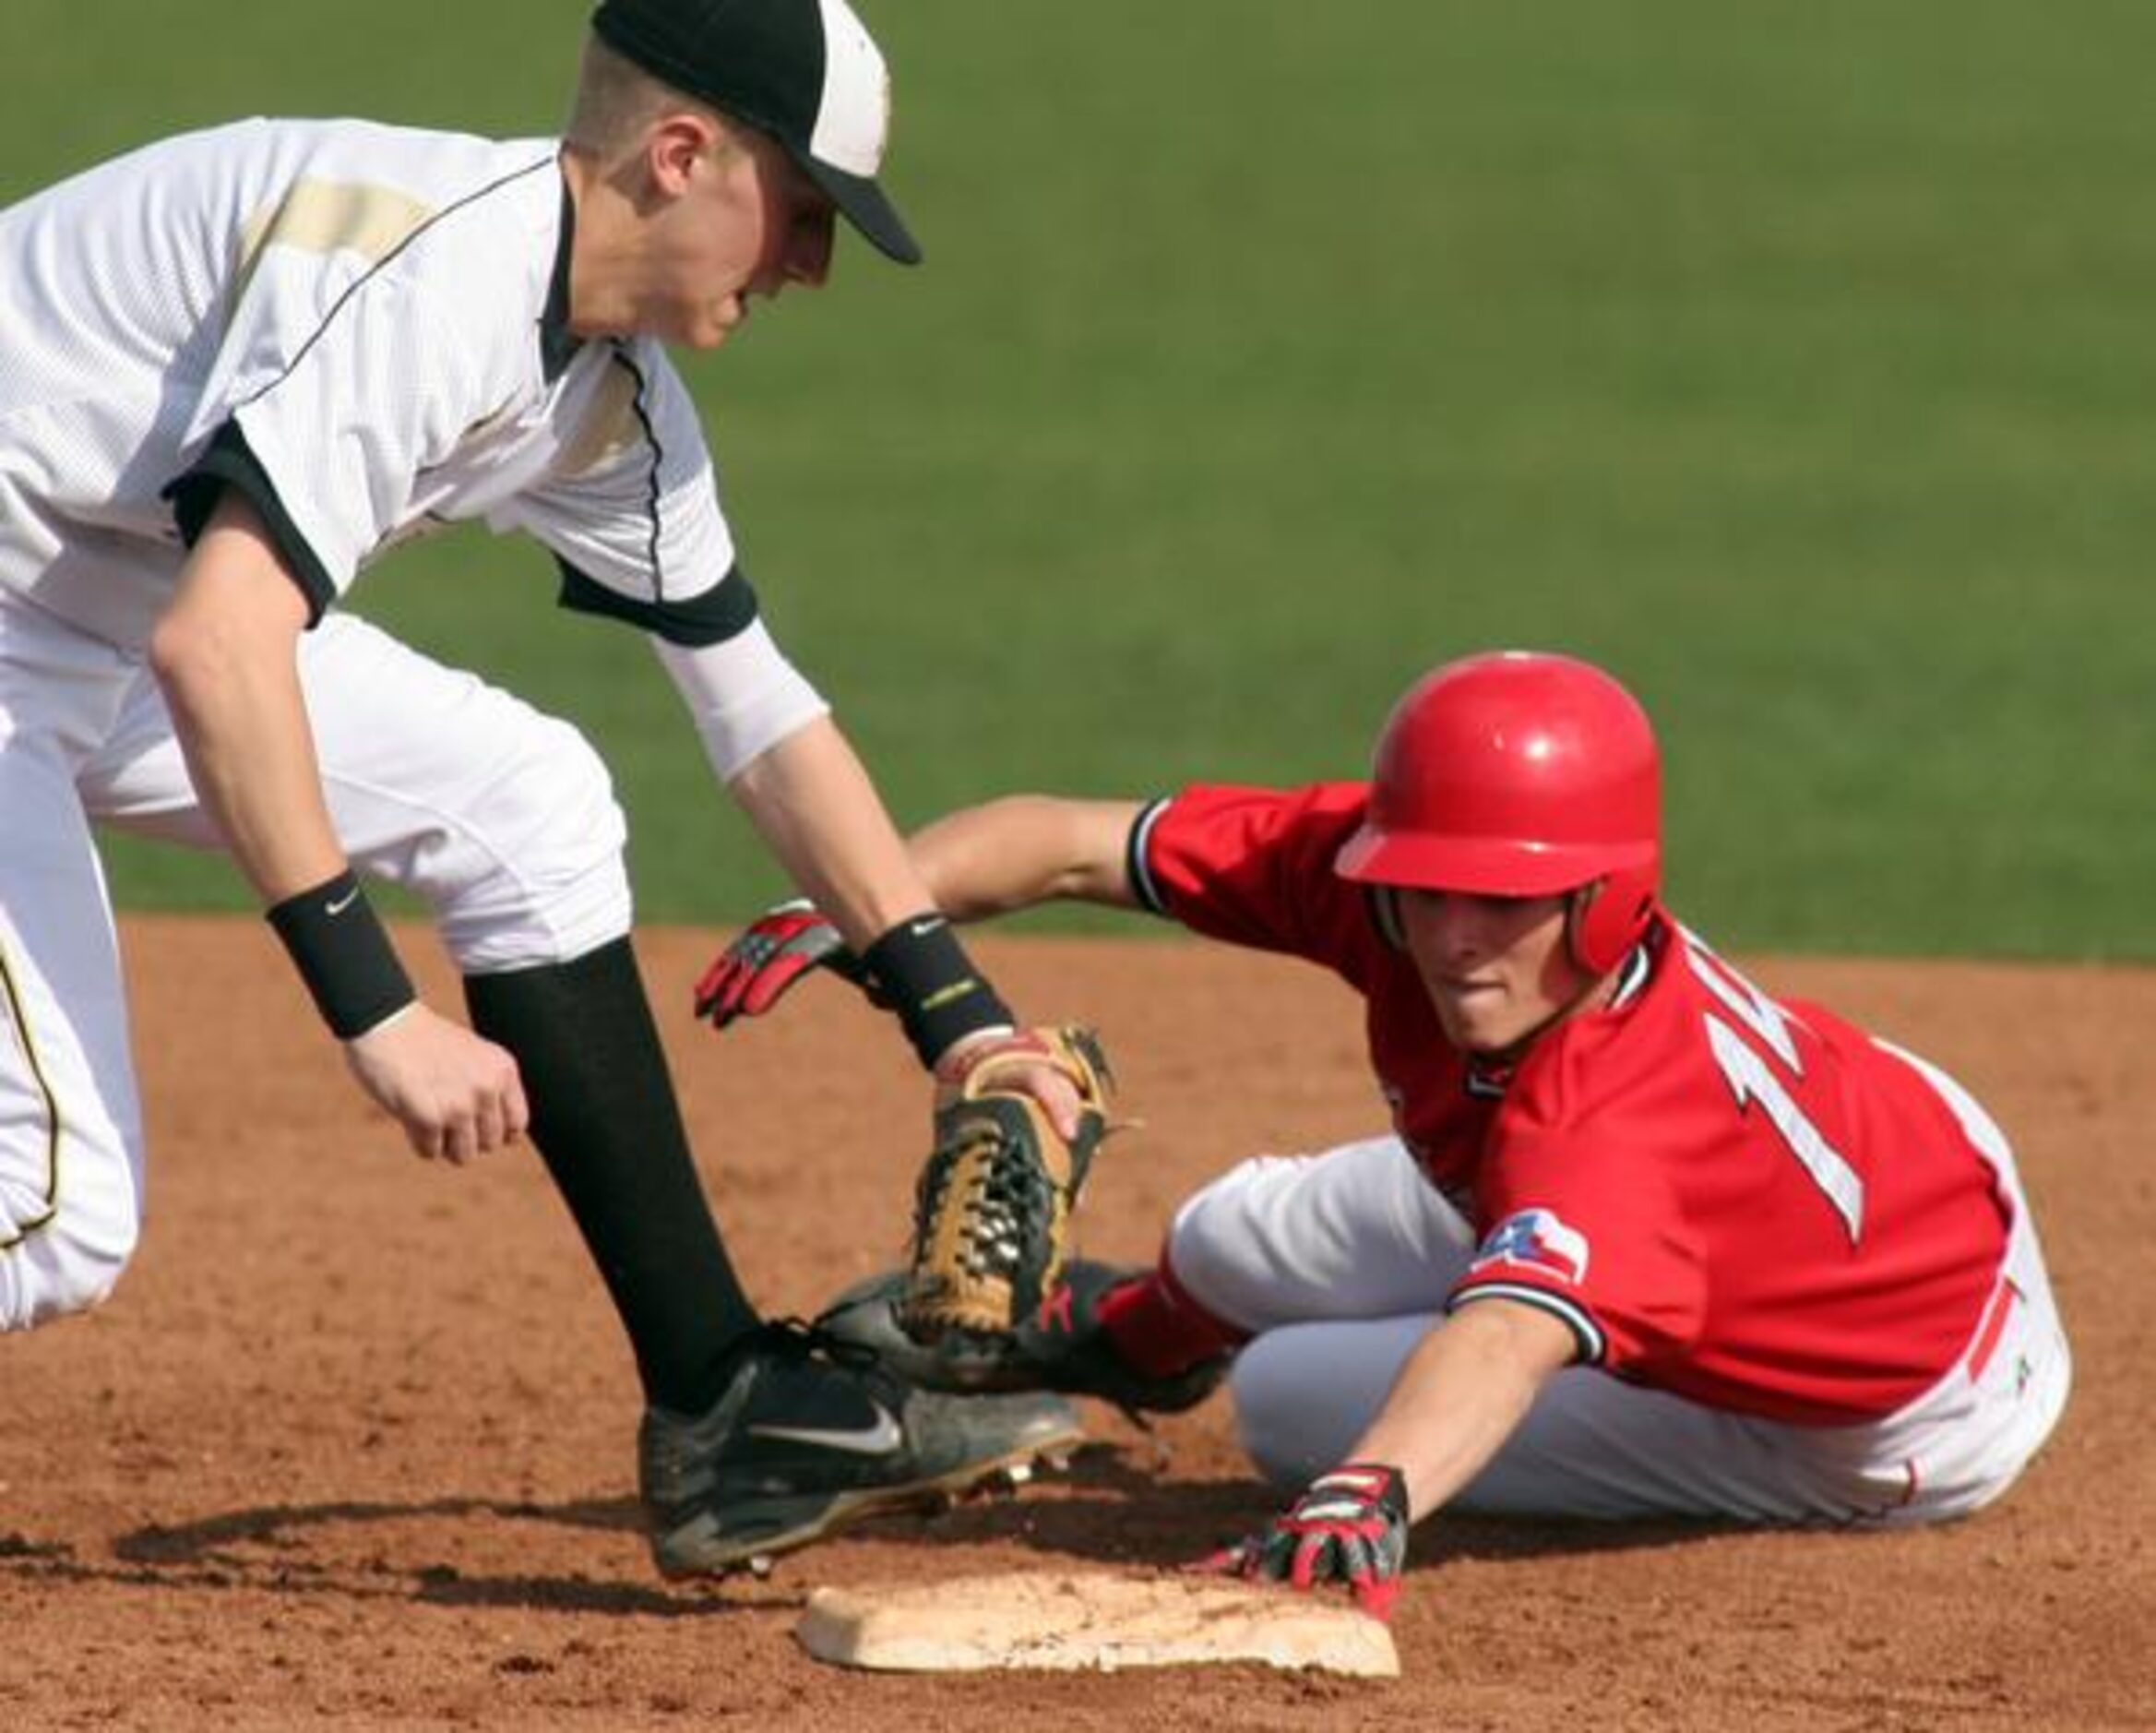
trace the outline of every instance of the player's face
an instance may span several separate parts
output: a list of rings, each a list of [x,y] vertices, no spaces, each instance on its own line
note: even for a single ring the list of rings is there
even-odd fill
[[[1592,980],[1573,962],[1566,939],[1567,899],[1562,896],[1505,897],[1402,888],[1396,892],[1403,932],[1412,956],[1447,1038],[1463,1052],[1502,1054],[1578,1003]]]
[[[738,127],[720,136],[685,172],[681,195],[664,213],[655,254],[654,290],[639,328],[667,341],[698,349],[715,348],[747,320],[752,299],[774,297],[790,285],[820,286],[828,278],[833,245],[834,207],[774,140],[747,127]]]

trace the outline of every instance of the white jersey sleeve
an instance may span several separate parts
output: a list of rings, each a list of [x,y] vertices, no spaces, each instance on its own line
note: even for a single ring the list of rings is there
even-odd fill
[[[578,610],[626,619],[673,643],[692,646],[718,642],[744,629],[756,616],[755,596],[736,567],[736,550],[718,497],[716,477],[695,404],[661,346],[648,340],[590,344],[577,365],[593,373],[558,460],[548,476],[503,502],[488,518],[496,531],[526,531],[553,551],[563,571],[563,604]]]

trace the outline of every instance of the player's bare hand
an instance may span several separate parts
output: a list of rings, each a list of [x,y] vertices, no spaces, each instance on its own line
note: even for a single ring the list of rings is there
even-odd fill
[[[413,1150],[422,1157],[460,1163],[520,1139],[529,1125],[529,1108],[515,1060],[507,1051],[416,1002],[399,1014],[345,1045],[346,1061],[364,1091],[400,1123]]]
[[[1060,1136],[1067,1141],[1076,1138],[1080,1128],[1081,1100],[1078,1087],[1066,1072],[1048,1057],[1048,1049],[1041,1035],[1033,1031],[984,1031],[962,1039],[939,1058],[933,1070],[936,1083],[935,1106],[940,1109],[958,1100],[964,1092],[967,1080],[983,1064],[995,1060],[1003,1086],[1016,1088],[1037,1101]],[[1032,1052],[1043,1056],[1037,1061],[1029,1061],[1026,1057]]]

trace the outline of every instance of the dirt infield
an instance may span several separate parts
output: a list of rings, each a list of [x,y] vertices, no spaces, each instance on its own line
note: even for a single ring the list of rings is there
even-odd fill
[[[150,1227],[135,1268],[103,1310],[0,1346],[0,1720],[10,1727],[941,1728],[2156,1728],[2156,1261],[2155,972],[1752,962],[1770,987],[1827,998],[1969,1080],[2017,1138],[2078,1353],[2077,1393],[2060,1435],[2006,1503],[1954,1529],[1888,1536],[1624,1532],[1441,1521],[1421,1530],[1397,1627],[1405,1676],[1384,1684],[1313,1681],[1255,1670],[935,1679],[852,1676],[806,1659],[791,1631],[812,1586],[988,1571],[1179,1562],[1267,1513],[1273,1500],[1245,1476],[1223,1400],[1142,1435],[1107,1409],[1066,1477],[933,1518],[897,1518],[787,1561],[769,1583],[670,1589],[650,1572],[631,1499],[637,1398],[626,1353],[566,1217],[528,1151],[462,1174],[421,1165],[362,1104],[258,923],[136,920],[125,931],[153,1143]],[[1185,943],[981,938],[977,948],[1024,1006],[1102,1024],[1145,1129],[1108,1146],[1089,1205],[1084,1245],[1095,1256],[1149,1258],[1171,1203],[1235,1155],[1344,1139],[1377,1123],[1346,995],[1309,969]],[[895,1260],[925,1102],[897,1034],[833,983],[814,983],[772,1022],[713,1041],[683,1009],[711,936],[659,932],[640,940],[710,1189],[750,1288],[768,1309],[807,1311],[842,1282]],[[457,1001],[427,938],[404,940],[439,1005]]]

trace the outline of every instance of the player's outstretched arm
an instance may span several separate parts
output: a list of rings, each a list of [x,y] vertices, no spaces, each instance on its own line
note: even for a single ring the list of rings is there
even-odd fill
[[[1548,1312],[1510,1299],[1493,1297],[1469,1303],[1430,1332],[1405,1363],[1384,1405],[1354,1445],[1352,1456],[1396,1464],[1401,1471],[1412,1512],[1419,1518],[1441,1507],[1487,1464],[1519,1424],[1546,1380],[1577,1357],[1578,1342],[1567,1327]]]
[[[1020,794],[959,810],[928,824],[908,840],[908,854],[935,906],[954,921],[980,920],[1060,898],[1113,906],[1138,907],[1125,865],[1127,839],[1142,806],[1136,801],[1084,801]],[[804,897],[779,904],[744,928],[713,961],[696,985],[695,1012],[722,1030],[740,1017],[763,1014],[808,973],[830,969],[883,1001],[839,927],[814,902]]]
[[[936,907],[859,757],[835,723],[825,714],[811,720],[756,756],[728,783],[731,791],[790,878],[833,925],[847,946],[859,953],[903,920]]]
[[[398,1119],[415,1152],[461,1161],[521,1134],[527,1106],[510,1055],[419,1003],[345,861],[328,817],[297,670],[296,639],[307,623],[307,606],[251,506],[228,492],[196,544],[173,599],[154,632],[149,654],[196,788],[242,871],[270,908],[270,915],[366,1093]]]
[[[819,715],[760,753],[728,785],[784,868],[860,961],[880,1001],[893,1009],[942,1093],[959,1090],[974,1068],[1012,1045],[1023,1048],[1014,1015],[958,944],[852,747],[828,715]],[[1017,1086],[1034,1096],[1062,1136],[1074,1136],[1079,1122],[1079,1096],[1067,1077],[1053,1065],[1019,1065]],[[699,1008],[717,997],[741,1011],[748,1008],[757,962],[754,956],[741,959],[751,979],[731,975],[738,993],[713,984],[729,978],[728,957],[722,957],[699,986]],[[819,959],[810,937],[798,933],[777,952],[790,980]],[[767,1006],[777,989],[759,995]]]
[[[909,839],[909,850],[940,908],[954,920],[971,921],[1014,913],[1051,901],[1076,900],[1108,906],[1138,907],[1128,876],[1126,855],[1131,832],[1143,803],[1129,800],[1084,800],[1022,793],[958,810],[923,827]]]
[[[1340,1464],[1318,1477],[1270,1524],[1199,1563],[1198,1570],[1284,1582],[1302,1590],[1334,1584],[1347,1587],[1365,1610],[1388,1618],[1398,1594],[1411,1523],[1446,1503],[1491,1460],[1525,1415],[1543,1383],[1575,1356],[1571,1331],[1550,1315],[1508,1299],[1478,1300],[1432,1330],[1406,1362],[1380,1412]]]

